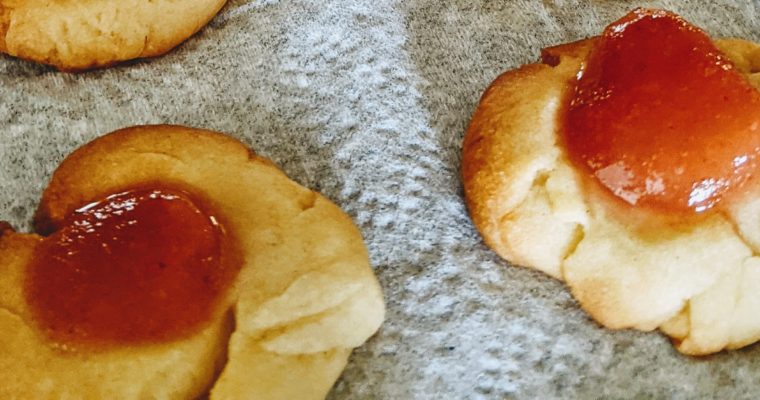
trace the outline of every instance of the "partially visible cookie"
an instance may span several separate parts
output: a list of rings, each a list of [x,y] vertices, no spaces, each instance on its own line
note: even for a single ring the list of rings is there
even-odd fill
[[[680,352],[698,355],[744,346],[760,339],[760,317],[753,311],[760,302],[760,223],[757,218],[760,202],[752,194],[736,199],[721,212],[709,213],[696,223],[684,223],[667,215],[655,223],[643,218],[616,200],[570,160],[561,135],[560,116],[569,91],[598,39],[592,39],[545,49],[541,63],[526,65],[498,77],[485,92],[473,117],[463,144],[462,176],[470,215],[487,244],[502,257],[513,263],[534,268],[566,282],[584,310],[605,327],[616,329],[629,328],[648,330],[659,328],[673,338]],[[741,40],[728,39],[714,41],[747,80],[760,88],[760,45]],[[750,180],[744,189],[756,193],[757,181]]]
[[[188,399],[208,395],[212,399],[323,399],[344,368],[351,353],[379,328],[384,316],[383,298],[360,234],[349,218],[328,199],[291,181],[268,160],[253,154],[235,139],[213,132],[176,126],[145,126],[125,129],[103,136],[75,151],[60,164],[42,198],[36,218],[37,230],[50,236],[16,233],[6,225],[0,227],[0,398],[7,399]],[[189,242],[205,243],[209,236],[194,230],[174,230],[179,238],[160,233],[170,224],[179,224],[166,207],[153,214],[151,222],[135,214],[142,203],[132,194],[149,190],[151,202],[183,195],[202,210],[201,217],[218,226],[219,250],[209,252]],[[233,274],[195,276],[195,272],[172,260],[177,257],[200,263],[215,259]],[[148,239],[148,246],[120,238],[140,226],[136,239],[157,237],[171,242],[161,247],[157,263],[143,262],[144,254],[156,248],[154,239]],[[196,309],[204,316],[178,333],[163,334],[177,322],[172,313],[180,313],[192,319]],[[51,315],[38,298],[58,300],[52,306],[67,312]],[[106,286],[105,294],[127,292],[126,296],[93,298],[89,294]],[[93,299],[83,308],[64,306],[75,298]],[[198,300],[213,292],[211,308],[196,307]],[[98,226],[121,216],[126,219],[110,230]],[[101,320],[124,327],[118,331],[103,331]],[[53,279],[60,291],[39,291]],[[101,313],[112,308],[140,321],[125,320],[121,313]],[[51,247],[66,250],[41,259]],[[56,265],[50,276],[39,273],[49,269],[48,262]],[[82,265],[73,261],[94,260],[94,265]],[[169,314],[154,311],[169,304]],[[184,218],[197,219],[199,213],[183,214]],[[77,254],[99,251],[98,257]],[[92,247],[71,247],[80,241]],[[145,304],[143,295],[157,298]],[[126,258],[113,258],[111,254],[127,254]],[[153,283],[166,277],[167,285]],[[145,328],[154,324],[158,331]]]
[[[131,59],[157,56],[166,53],[199,30],[212,19],[224,4],[226,0],[127,0],[121,1],[89,0],[0,0],[0,51],[16,57],[50,65],[62,70],[73,71],[107,66]]]

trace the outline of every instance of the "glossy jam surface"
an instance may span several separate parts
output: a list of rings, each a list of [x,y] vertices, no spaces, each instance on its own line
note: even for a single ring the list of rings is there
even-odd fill
[[[608,27],[591,52],[568,99],[562,119],[564,144],[571,160],[616,196],[629,204],[662,212],[693,214],[709,210],[742,187],[756,170],[760,151],[760,95],[710,41],[706,34],[672,13],[656,10],[636,10]]]
[[[77,210],[64,221],[63,227],[39,244],[27,274],[26,297],[33,313],[44,332],[55,342],[74,347],[85,345],[141,344],[175,339],[195,332],[212,316],[220,295],[229,284],[233,274],[221,261],[221,231],[214,218],[205,214],[184,192],[167,190],[138,190],[115,195]]]

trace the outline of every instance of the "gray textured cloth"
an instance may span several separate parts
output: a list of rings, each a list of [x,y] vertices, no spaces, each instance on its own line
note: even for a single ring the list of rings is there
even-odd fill
[[[280,165],[293,179],[328,196],[347,211],[362,230],[387,299],[387,320],[378,335],[354,354],[348,368],[332,392],[331,399],[470,399],[596,397],[751,398],[759,391],[760,346],[697,360],[678,355],[661,334],[602,330],[580,310],[564,286],[544,275],[508,265],[483,246],[466,213],[458,173],[462,135],[483,89],[502,71],[537,59],[540,48],[593,35],[632,7],[628,1],[340,0],[233,0],[206,29],[175,51],[161,58],[79,75],[64,74],[6,57],[0,57],[0,217],[27,231],[42,189],[60,160],[79,145],[114,129],[144,123],[176,123],[230,133]],[[667,6],[716,36],[736,36],[760,41],[760,2],[696,1],[637,4]]]

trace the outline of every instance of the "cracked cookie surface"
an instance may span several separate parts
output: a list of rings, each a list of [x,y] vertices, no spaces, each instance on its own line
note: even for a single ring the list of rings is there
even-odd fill
[[[210,322],[196,333],[178,340],[97,351],[60,351],[37,330],[22,291],[26,267],[42,237],[34,234],[19,234],[3,224],[0,240],[0,350],[0,398],[123,398],[187,399],[208,394],[211,399],[319,399],[324,398],[344,368],[352,349],[359,346],[378,329],[384,315],[382,292],[369,264],[362,238],[348,217],[335,205],[318,194],[294,183],[270,162],[249,152],[241,143],[217,133],[175,126],[149,126],[124,129],[97,139],[71,154],[58,168],[44,194],[37,215],[38,231],[54,232],[70,212],[104,195],[156,183],[178,186],[205,200],[242,251],[241,269]]]
[[[694,226],[673,223],[644,227],[620,216],[624,214],[601,193],[587,185],[567,158],[559,142],[557,116],[570,86],[568,82],[578,73],[594,39],[546,49],[543,63],[526,65],[498,77],[484,93],[464,140],[462,170],[466,199],[472,219],[488,245],[502,257],[515,264],[534,268],[566,282],[583,309],[604,326],[615,329],[632,328],[643,330],[660,329],[671,337],[680,352],[700,355],[744,346],[760,339],[760,318],[751,310],[760,300],[757,294],[760,245],[759,202],[750,195],[736,202],[724,212],[712,214]],[[737,39],[725,39],[714,42],[755,87],[760,87],[760,45]]]

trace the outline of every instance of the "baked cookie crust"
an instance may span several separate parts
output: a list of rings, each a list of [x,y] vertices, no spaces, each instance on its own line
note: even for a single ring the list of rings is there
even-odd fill
[[[376,331],[384,318],[384,304],[379,284],[371,268],[361,235],[348,217],[338,207],[320,195],[296,184],[266,159],[253,154],[238,141],[218,133],[175,126],[145,126],[121,130],[95,140],[71,154],[56,170],[38,208],[37,221],[41,231],[54,231],[68,213],[91,200],[129,188],[155,184],[181,187],[207,203],[231,238],[235,238],[242,254],[242,268],[212,322],[199,332],[181,340],[95,352],[80,351],[68,352],[52,346],[37,330],[22,292],[24,271],[41,236],[17,233],[5,225],[0,240],[0,383],[0,399],[65,398],[90,399],[186,399],[208,394],[211,399],[323,399],[346,365],[350,353]]]
[[[671,337],[680,352],[699,355],[741,347],[760,339],[760,316],[750,310],[760,303],[760,222],[760,202],[751,196],[736,202],[727,212],[713,214],[697,223],[687,226],[667,219],[659,226],[644,226],[624,217],[626,213],[586,182],[569,162],[558,140],[557,116],[564,97],[595,39],[590,39],[544,50],[543,62],[523,66],[499,76],[485,92],[469,126],[463,145],[462,174],[467,205],[474,223],[488,245],[503,258],[515,264],[534,268],[566,282],[583,309],[605,327],[616,329],[633,328],[647,331],[659,328]],[[760,89],[760,45],[736,38],[714,41],[751,83]]]
[[[128,0],[118,1],[96,0],[0,0],[0,52],[24,59],[50,65],[64,71],[76,71],[112,65],[119,62],[133,59],[158,56],[167,52],[194,34],[209,22],[225,4],[226,0]]]

